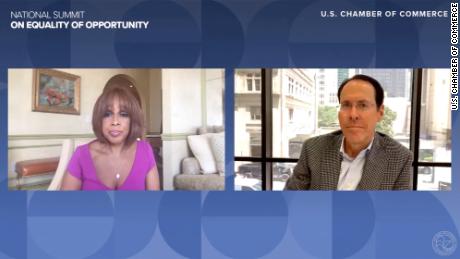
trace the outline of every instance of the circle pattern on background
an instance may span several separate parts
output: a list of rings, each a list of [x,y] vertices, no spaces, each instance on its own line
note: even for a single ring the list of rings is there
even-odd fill
[[[285,235],[288,219],[288,214],[287,205],[281,193],[271,192],[209,192],[204,201],[203,210],[203,230],[211,245],[226,256],[240,258],[254,258],[266,255],[276,247]]]
[[[245,54],[243,60],[243,65],[260,67],[267,66],[271,67],[275,64],[281,64],[285,66],[289,63],[289,33],[293,20],[304,6],[308,4],[303,1],[292,1],[288,4],[284,1],[273,1],[268,4],[259,10],[249,24],[247,30],[246,35]]]
[[[443,20],[437,19],[429,22],[421,23],[419,27],[418,31],[420,31],[420,39],[418,43],[420,51],[421,58],[420,63],[423,65],[417,65],[420,67],[425,67],[424,63],[429,60],[433,60],[446,61],[444,62],[436,62],[439,64],[431,64],[427,67],[442,67],[449,62],[450,58],[450,51],[440,52],[431,51],[438,48],[442,49],[445,43],[450,41],[449,36],[450,28],[447,26],[443,26]],[[445,6],[434,0],[431,4],[434,5],[426,10],[440,11],[445,10]]]
[[[173,250],[182,255],[191,258],[201,258],[201,192],[168,192],[164,194],[160,204],[158,220],[159,220],[159,228],[163,237],[166,242]]]
[[[0,255],[4,254],[13,258],[25,258],[27,254],[27,250],[25,246],[27,243],[27,234],[28,230],[27,225],[27,214],[26,199],[27,193],[16,191],[9,191],[0,191]],[[4,184],[2,185],[6,187],[8,185]]]
[[[114,213],[112,201],[106,192],[101,192],[33,192],[29,201],[27,225],[29,242],[28,251],[32,254],[45,254],[57,258],[65,258],[71,255],[77,258],[82,258],[90,256],[101,248],[110,238],[114,224]]]
[[[394,192],[374,192],[373,196],[376,206],[376,215],[379,217],[376,225],[376,256],[382,258],[423,258],[429,255],[435,255],[432,245],[433,236],[440,231],[449,231],[456,236],[458,236],[458,232],[454,221],[444,206],[434,195],[428,192],[406,192],[402,193]],[[459,258],[458,250],[452,254],[452,258]],[[449,192],[443,193],[449,195]]]
[[[244,37],[242,27],[235,15],[226,7],[222,4],[212,0],[210,1],[203,1],[202,5],[203,11],[203,20],[202,24],[203,34],[202,44],[203,44],[202,62],[210,67],[221,66],[230,67],[238,65],[242,57],[244,45]],[[226,60],[225,64],[221,60]]]
[[[295,18],[290,28],[288,28],[289,36],[289,50],[290,56],[295,67],[309,66],[320,67],[324,67],[345,66],[352,61],[354,67],[365,67],[372,66],[376,52],[375,44],[376,38],[375,23],[371,20],[365,23],[358,19],[351,19],[331,18],[319,27],[317,21],[321,11],[325,11],[324,3],[317,1],[311,1],[308,6],[304,6],[302,10]],[[349,10],[357,7],[350,1],[340,1],[334,5],[334,10]],[[362,2],[361,5],[369,5],[369,8],[373,8],[371,2],[367,3]],[[349,35],[355,35],[350,38]],[[359,55],[359,59],[355,58]]]
[[[315,192],[309,191],[305,192],[285,193],[290,196],[289,213],[289,229],[297,243],[306,253],[314,257],[321,258],[332,258],[332,205],[332,194],[329,192]]]
[[[90,257],[95,259],[107,257],[111,253],[115,254],[110,258],[127,258],[136,254],[144,249],[152,239],[156,229],[158,218],[158,208],[161,201],[162,192],[113,192],[114,198],[114,221],[110,237],[104,245],[95,253]]]
[[[28,36],[27,41],[29,55],[32,63],[32,67],[53,67],[57,61],[61,67],[71,67],[71,42],[72,42],[70,30],[45,30],[29,30],[27,33]],[[56,1],[58,2],[53,2],[43,8],[42,10],[51,10],[64,11],[71,10],[71,5],[70,1]]]
[[[352,192],[334,192],[332,196],[332,249],[334,258],[343,258],[352,256],[365,246],[365,245],[371,237],[374,230],[376,218],[373,200],[371,198],[368,192],[360,191],[356,191]]]
[[[292,195],[292,203],[285,206],[289,217],[277,215],[272,206],[280,209],[284,205],[258,204],[276,200],[270,193],[256,194],[251,193],[220,195],[201,209],[203,192],[181,192],[164,202],[143,192],[146,197],[117,198],[114,203],[106,193],[33,193],[29,204],[26,198],[28,193],[7,191],[7,182],[1,181],[0,202],[0,257],[4,255],[16,258],[40,258],[82,256],[92,258],[115,258],[130,254],[144,246],[144,242],[156,231],[156,218],[164,212],[163,223],[159,228],[171,248],[188,257],[200,257],[200,236],[205,234],[212,246],[226,254],[264,255],[270,257],[271,253],[283,239],[283,227],[286,221],[299,246],[309,254],[319,257],[337,257],[348,254],[355,255],[371,228],[372,220],[364,222],[367,230],[357,235],[357,241],[350,233],[349,240],[334,231],[336,224],[348,224],[347,219],[337,219],[343,215],[351,218],[352,225],[356,225],[355,212],[367,207],[364,212],[370,213],[370,205],[374,205],[373,236],[376,245],[370,249],[378,258],[420,258],[437,255],[431,245],[433,236],[440,231],[449,231],[458,239],[458,206],[443,206],[444,198],[458,199],[458,174],[452,173],[453,191],[439,194],[439,200],[433,199],[432,194],[425,192],[369,193],[359,197],[349,197],[347,193],[314,192],[296,193]],[[145,6],[145,15],[159,17],[164,20],[157,24],[163,31],[150,31],[145,35],[120,32],[103,32],[110,37],[93,38],[82,30],[79,41],[74,41],[77,36],[66,32],[52,33],[47,31],[6,33],[2,41],[2,77],[5,81],[10,67],[101,67],[178,66],[182,67],[200,64],[200,23],[188,9],[174,1],[149,1],[138,4],[117,2],[117,5],[107,6],[104,15],[113,10],[123,12],[132,5],[135,10],[126,12],[126,18],[138,19]],[[419,67],[441,67],[449,50],[448,43],[442,43],[441,31],[449,28],[436,26],[435,22],[423,24],[415,23],[402,25],[394,21],[381,23],[374,30],[378,36],[376,43],[325,45],[320,47],[321,42],[308,42],[313,37],[295,38],[310,26],[301,27],[308,15],[304,14],[301,1],[269,1],[269,7],[256,15],[243,39],[249,48],[243,48],[246,66],[257,67],[264,65],[268,67],[311,64],[354,66],[369,64],[376,66],[411,67],[412,63]],[[252,232],[252,225],[247,222],[269,226],[267,235],[274,237],[260,247],[254,241],[250,251],[231,251],[240,239],[250,239],[243,235],[260,237]],[[168,38],[168,32],[173,30],[172,25],[165,25],[168,16],[181,18],[175,20],[190,27],[190,35],[176,34]],[[8,159],[8,128],[1,126],[2,168],[6,179]],[[0,87],[2,125],[8,125],[8,106],[6,81]],[[146,233],[134,238],[127,247],[117,248],[117,240],[125,241],[128,237],[123,235],[146,224]],[[39,1],[50,9],[74,8],[80,4],[69,1],[46,1]],[[77,239],[79,251],[73,254],[75,247],[65,252],[50,246]],[[453,154],[458,154],[456,133],[459,128],[456,112],[452,112]],[[239,49],[235,47],[227,56],[220,52],[221,64],[231,64],[238,61],[237,54]],[[430,1],[422,0],[414,4],[407,2],[404,9],[426,4],[427,10],[434,10]],[[21,1],[2,1],[4,18],[8,21],[8,8]],[[233,236],[219,237],[218,230],[227,230],[227,223],[235,228],[230,230]],[[238,33],[232,12],[226,14],[236,36]],[[328,27],[314,19],[317,32],[326,32]],[[105,59],[96,51],[95,44],[108,49]],[[330,240],[350,241],[352,247],[344,247]],[[21,6],[34,6],[38,1],[22,1]],[[219,61],[208,55],[202,63]],[[87,41],[91,51],[81,45],[74,46],[82,41]],[[450,256],[460,259],[459,248]],[[363,7],[363,1],[353,0],[354,5]],[[245,215],[240,209],[244,209],[256,215]],[[220,3],[208,2],[218,10]],[[452,172],[459,171],[454,160]],[[227,207],[231,208],[231,212],[219,213]],[[215,215],[206,216],[205,211],[212,211]],[[185,237],[175,237],[184,230]],[[214,51],[218,51],[218,46],[209,46]],[[72,62],[77,54],[79,63]],[[388,37],[388,42],[382,41],[382,37]],[[388,8],[400,8],[394,4]],[[340,0],[333,3],[336,8]],[[96,12],[88,7],[92,15]],[[336,204],[338,200],[347,204]],[[310,231],[315,227],[319,232]],[[155,9],[159,5],[167,7]],[[161,204],[161,210],[155,207]],[[75,236],[69,237],[71,231]],[[362,199],[363,203],[355,204]]]
[[[120,64],[125,67],[135,66],[150,67],[152,63],[157,64],[161,63],[163,67],[193,67],[197,61],[201,50],[201,33],[196,21],[190,13],[184,8],[173,1],[161,0],[156,1],[147,1],[139,3],[126,12],[123,20],[141,20],[150,21],[148,29],[144,30],[120,30],[116,32],[115,37],[114,44],[116,55]]]

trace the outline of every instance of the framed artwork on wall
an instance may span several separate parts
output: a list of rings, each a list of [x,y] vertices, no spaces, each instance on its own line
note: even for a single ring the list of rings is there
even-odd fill
[[[52,69],[34,69],[33,96],[32,110],[39,112],[61,113],[66,114],[73,114],[80,115],[80,96],[81,80],[80,76]]]

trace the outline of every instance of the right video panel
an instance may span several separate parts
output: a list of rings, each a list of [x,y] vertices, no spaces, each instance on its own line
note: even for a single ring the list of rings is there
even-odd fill
[[[451,123],[449,69],[369,69],[365,68],[309,69],[290,68],[282,69],[258,69],[235,69],[235,123],[234,127],[235,137],[235,190],[399,190],[451,190]]]

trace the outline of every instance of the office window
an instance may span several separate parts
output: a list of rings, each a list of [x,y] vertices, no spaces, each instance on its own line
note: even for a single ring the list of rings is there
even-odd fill
[[[451,162],[451,124],[450,99],[449,70],[445,69],[430,69],[423,71],[421,98],[418,155],[418,174],[417,189],[422,190],[450,190],[451,186],[451,171],[449,166]]]
[[[422,91],[420,129],[420,143],[419,150],[420,152],[419,161],[430,162],[451,162],[451,118],[450,105],[450,86],[447,82],[450,75],[449,70],[437,69],[424,71],[424,77]]]
[[[252,85],[254,75],[258,74],[260,79],[261,69],[239,69],[235,71],[235,117],[235,122],[234,129],[235,139],[239,139],[235,144],[235,156],[256,156],[260,155],[261,135],[261,92],[249,91],[248,84],[248,79]]]

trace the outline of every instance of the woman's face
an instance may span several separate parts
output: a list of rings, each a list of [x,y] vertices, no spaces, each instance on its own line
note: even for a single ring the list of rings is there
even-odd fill
[[[127,111],[123,110],[123,107],[121,106],[119,98],[115,97],[112,103],[111,107],[109,106],[103,116],[102,129],[104,137],[108,140],[110,144],[114,145],[118,145],[123,144],[128,136],[130,128],[130,116]]]

